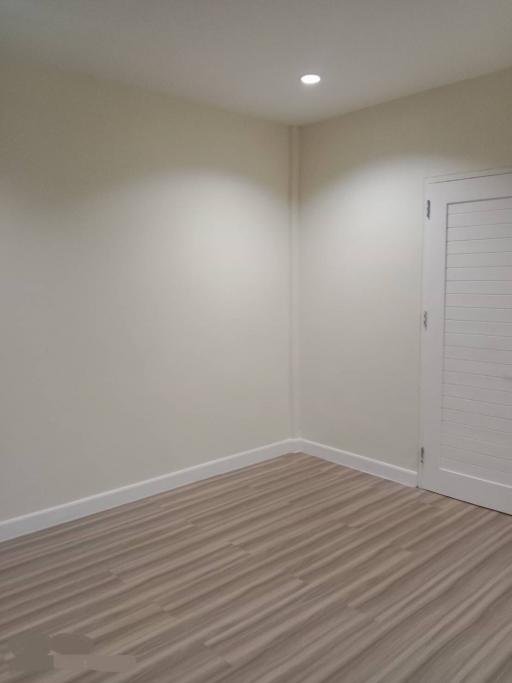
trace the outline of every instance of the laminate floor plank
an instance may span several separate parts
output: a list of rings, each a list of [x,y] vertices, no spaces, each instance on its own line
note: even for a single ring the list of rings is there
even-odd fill
[[[302,454],[290,454],[0,544],[0,683],[512,683],[512,517],[428,492],[409,488]],[[127,670],[118,672],[60,669],[32,673],[13,670],[13,638],[29,631],[50,637],[62,633],[86,636],[92,644],[94,656],[134,658]]]

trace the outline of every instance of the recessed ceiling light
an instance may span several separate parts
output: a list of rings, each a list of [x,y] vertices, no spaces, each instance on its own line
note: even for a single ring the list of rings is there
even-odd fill
[[[321,78],[319,75],[315,74],[306,74],[300,77],[300,79],[302,83],[308,85],[312,85],[316,84],[320,82]]]

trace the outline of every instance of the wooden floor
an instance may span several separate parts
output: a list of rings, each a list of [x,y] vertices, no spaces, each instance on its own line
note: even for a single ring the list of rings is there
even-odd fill
[[[56,682],[134,681],[160,683],[400,683],[404,681],[443,683],[512,682],[512,517],[392,483],[300,454],[283,457],[2,544],[0,548],[0,681]],[[25,630],[83,634],[93,639],[96,653],[135,655],[135,667],[127,673],[72,672],[63,670],[37,674],[12,674],[8,639]]]

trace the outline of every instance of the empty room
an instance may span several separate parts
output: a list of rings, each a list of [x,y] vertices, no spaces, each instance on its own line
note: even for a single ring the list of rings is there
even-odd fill
[[[512,683],[512,2],[505,0],[0,0],[0,683]]]

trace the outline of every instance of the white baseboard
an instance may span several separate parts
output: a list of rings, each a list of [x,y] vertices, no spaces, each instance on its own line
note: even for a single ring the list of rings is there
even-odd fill
[[[0,522],[0,542],[70,521],[180,487],[181,486],[235,470],[292,452],[301,452],[351,468],[413,487],[417,486],[418,478],[417,472],[305,439],[298,438],[284,440],[201,464],[188,468],[63,504]]]
[[[394,481],[407,486],[416,487],[418,484],[418,473],[415,471],[370,458],[305,439],[297,439],[296,442],[295,450],[317,457],[354,469],[386,479]]]
[[[296,439],[288,439],[218,459],[115,489],[0,522],[0,541],[6,540],[44,529],[160,493],[191,483],[248,466],[298,450]]]

